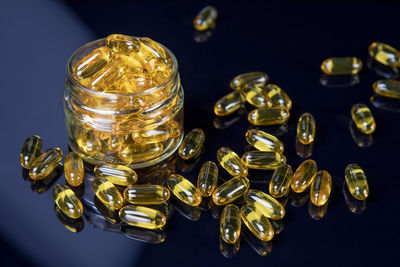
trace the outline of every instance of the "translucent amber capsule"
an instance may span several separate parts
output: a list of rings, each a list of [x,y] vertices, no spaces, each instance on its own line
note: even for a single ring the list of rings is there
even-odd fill
[[[82,215],[83,211],[83,207],[81,202],[77,196],[75,194],[69,187],[65,185],[58,184],[53,188],[52,195],[54,200],[57,206],[60,208],[63,213],[69,217],[74,219],[78,218]]]
[[[281,154],[276,152],[266,151],[260,151],[256,150],[258,151],[249,151],[245,153],[242,157],[242,160],[248,168],[253,169],[272,170],[286,163],[286,159],[284,155]]]
[[[249,204],[242,206],[241,211],[241,217],[243,221],[249,230],[259,239],[263,241],[267,241],[271,240],[274,236],[274,229],[266,216],[262,214],[262,212],[255,207]]]
[[[249,182],[247,178],[243,177],[237,176],[232,178],[218,187],[216,189],[212,195],[213,200],[215,204],[220,206],[225,205],[232,202],[242,196],[246,191],[249,187]]]
[[[163,227],[166,223],[166,218],[164,214],[157,210],[146,207],[140,206],[130,205],[125,206],[119,211],[119,215],[122,221],[132,226],[148,229],[157,229]]]
[[[301,163],[294,173],[291,185],[292,190],[297,193],[300,193],[304,191],[309,187],[313,180],[317,172],[317,166],[316,162],[311,159],[309,159]]]
[[[250,84],[254,86],[261,86],[265,85],[268,81],[268,76],[266,73],[260,72],[250,72],[246,73],[240,74],[236,76],[231,80],[230,85],[231,88],[236,90],[241,88],[248,84]]]
[[[85,86],[94,90],[102,92],[117,93],[118,90],[113,90],[118,81],[123,77],[123,71],[124,67],[119,64],[118,61],[110,61],[107,65],[102,68],[93,75],[88,78],[80,80],[80,83]]]
[[[120,159],[126,163],[129,164],[134,162],[138,162],[145,161],[152,158],[156,157],[161,154],[163,150],[163,146],[162,143],[159,143],[141,144],[132,143],[125,146],[120,150],[118,154]]]
[[[120,151],[121,149],[129,139],[129,137],[127,136],[123,136],[113,135],[107,139],[107,148],[112,151]]]
[[[369,193],[369,188],[366,176],[365,176],[364,172],[361,168],[361,167],[356,164],[350,164],[346,167],[345,172],[345,178],[348,188],[350,192],[353,197],[359,200],[363,200],[367,198]]]
[[[214,113],[218,116],[226,116],[233,113],[238,110],[242,107],[245,101],[245,100],[241,93],[235,91],[233,92],[228,94],[223,97],[216,102],[214,106]]]
[[[366,134],[370,134],[374,132],[376,128],[376,125],[372,113],[368,107],[365,105],[360,103],[353,105],[353,106],[351,110],[351,115],[353,120],[357,127],[361,132]]]
[[[264,216],[273,220],[279,220],[283,218],[285,214],[285,209],[281,203],[272,197],[265,193],[261,191],[253,189],[248,189],[245,195],[245,197],[246,203],[253,206],[257,209],[261,211]]]
[[[276,198],[279,198],[287,194],[290,188],[291,183],[293,178],[293,173],[292,168],[289,164],[284,164],[275,169],[269,184],[269,191],[272,196]]]
[[[233,244],[237,242],[239,240],[240,236],[241,226],[241,222],[240,211],[238,207],[232,204],[228,204],[228,205],[224,207],[221,217],[220,222],[220,233],[222,238],[226,243]]]
[[[175,196],[180,200],[186,204],[190,206],[198,206],[201,202],[202,199],[200,191],[188,180],[182,176],[178,174],[172,174],[169,178],[167,182],[168,187]]]
[[[217,158],[222,167],[229,173],[233,176],[238,175],[244,176],[244,177],[248,175],[248,170],[245,164],[244,163],[236,153],[230,149],[226,147],[221,147],[217,152]]]
[[[271,101],[272,107],[284,107],[288,109],[286,110],[290,110],[292,106],[292,102],[288,95],[278,86],[274,84],[268,84],[262,87],[262,89],[266,92],[268,97]]]
[[[149,57],[156,57],[163,60],[165,62],[163,63],[167,63],[171,60],[165,51],[165,49],[158,44],[158,43],[151,39],[147,37],[143,37],[139,39],[139,40],[141,44],[140,47],[140,53]]]
[[[395,67],[399,67],[400,65],[400,52],[396,49],[392,47],[391,46],[381,42],[374,42],[368,47],[369,55],[377,61],[385,65]]]
[[[300,142],[304,144],[309,144],[313,142],[315,138],[315,129],[316,131],[315,121],[314,117],[309,113],[303,113],[299,119],[297,126],[297,137]]]
[[[258,86],[254,86],[250,84],[248,84],[238,89],[239,91],[244,97],[248,103],[254,106],[259,108],[266,107],[271,107],[272,105],[271,101],[268,97],[267,93],[259,87]]]
[[[73,72],[75,76],[79,79],[84,79],[89,77],[95,74],[96,73],[106,65],[110,61],[111,57],[111,51],[107,48],[109,47],[99,47],[91,52],[77,63],[73,68]]]
[[[75,187],[81,185],[83,181],[84,177],[84,166],[82,158],[78,154],[74,152],[71,152],[65,157],[64,162],[64,171],[66,180],[68,184]]]
[[[386,97],[400,99],[400,81],[394,80],[377,80],[372,86],[375,93]]]
[[[41,180],[43,179],[51,173],[57,166],[61,160],[62,158],[62,151],[58,148],[51,148],[42,153],[33,163],[29,172],[29,175],[31,179],[36,180]]]
[[[323,206],[328,201],[331,191],[332,184],[332,180],[331,176],[328,171],[323,170],[321,170],[317,172],[315,177],[311,185],[310,194],[310,199],[312,203],[316,206]]]
[[[200,152],[205,140],[205,134],[203,130],[198,128],[191,130],[187,135],[186,135],[181,144],[178,151],[181,158],[187,160],[192,158],[198,155]]]
[[[129,203],[142,205],[157,204],[161,204],[166,202],[170,198],[170,194],[169,190],[165,187],[160,185],[134,185],[127,187],[124,191],[123,196]]]
[[[284,146],[283,144],[279,139],[274,136],[270,134],[260,130],[251,129],[246,132],[246,139],[248,143],[257,149],[261,151],[268,151],[277,152],[282,154],[284,150]]]
[[[133,37],[120,34],[112,34],[108,36],[107,36],[105,41],[105,45],[114,52],[119,53],[128,54],[132,52],[138,52],[140,47],[140,43],[138,39]]]
[[[215,7],[211,6],[206,6],[198,13],[193,22],[194,28],[199,31],[203,31],[214,28],[216,24],[218,13]]]
[[[199,173],[197,183],[197,187],[201,193],[203,197],[207,197],[211,195],[215,189],[217,184],[218,178],[218,169],[217,165],[213,162],[209,161],[206,161],[202,166]]]
[[[20,162],[22,167],[26,169],[30,169],[32,166],[34,161],[39,157],[42,152],[42,142],[41,138],[37,135],[34,135],[27,138],[24,143],[20,154]]]
[[[140,134],[139,135],[136,139],[141,142],[146,143],[154,143],[161,142],[165,141],[171,137],[177,137],[180,133],[180,129],[178,130],[179,132],[177,133],[171,132],[171,130],[175,130],[177,129],[172,129],[169,124],[162,124],[152,128],[144,129],[138,133]]]
[[[137,182],[138,177],[136,172],[130,168],[126,166],[113,164],[104,164],[100,165],[97,165],[94,169],[94,174],[98,177],[103,178],[107,180],[116,185],[126,186],[134,184]]]
[[[362,68],[362,61],[359,59],[355,57],[332,57],[334,58],[329,58],[323,61],[321,65],[321,69],[325,74],[332,75],[353,75],[358,73]]]
[[[290,115],[287,109],[283,107],[275,107],[271,108],[261,108],[253,110],[248,114],[248,120],[251,124],[256,125],[262,126],[269,125],[281,124],[285,122],[289,119],[289,115]]]
[[[122,196],[116,187],[109,181],[103,178],[97,178],[93,180],[92,185],[93,190],[96,195],[103,204],[110,208],[114,210],[117,210],[121,208],[123,204],[123,198]]]
[[[76,139],[76,142],[80,150],[85,154],[89,156],[94,156],[98,154],[101,150],[102,144],[101,145],[101,140],[94,135],[94,131],[90,130],[85,130],[84,132],[79,135]]]

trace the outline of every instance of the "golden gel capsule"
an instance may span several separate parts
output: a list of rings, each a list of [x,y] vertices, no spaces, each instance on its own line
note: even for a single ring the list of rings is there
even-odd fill
[[[232,204],[228,204],[223,209],[220,221],[220,234],[223,240],[227,243],[232,244],[236,243],[239,239],[240,238],[241,224],[240,209],[236,206]]]
[[[239,89],[243,87],[248,84],[250,84],[254,86],[261,86],[265,85],[268,81],[268,76],[266,73],[260,72],[249,72],[247,73],[239,74],[232,79],[230,83],[230,87],[235,90]]]
[[[77,63],[73,68],[73,72],[76,77],[81,80],[89,77],[93,75],[99,71],[101,69],[110,61],[111,57],[111,51],[106,47],[99,47],[91,52]]]
[[[271,107],[272,105],[271,101],[268,97],[267,93],[263,90],[260,87],[249,84],[248,84],[238,89],[237,89],[244,97],[248,103],[258,108],[267,107]]]
[[[168,187],[175,196],[180,200],[187,205],[192,206],[197,206],[201,203],[202,199],[200,191],[188,180],[182,176],[178,174],[172,174],[169,178],[167,182]]]
[[[112,183],[116,185],[124,186],[128,186],[136,183],[138,178],[137,173],[133,170],[130,168],[126,166],[113,164],[104,164],[100,165],[97,165],[94,169],[94,174],[98,177],[100,177],[106,179]]]
[[[257,149],[261,151],[270,151],[280,153],[282,154],[284,150],[284,146],[283,144],[279,139],[272,135],[263,131],[254,129],[251,129],[246,132],[246,139],[248,143]]]
[[[263,241],[267,241],[271,240],[274,236],[274,229],[266,216],[261,213],[256,207],[247,204],[247,205],[242,206],[241,211],[241,217],[243,221],[249,230],[259,239]]]
[[[317,172],[317,166],[316,162],[311,159],[310,159],[303,161],[296,170],[293,176],[291,187],[294,192],[299,193],[303,192],[309,187],[313,180]]]
[[[105,45],[115,53],[119,53],[128,54],[132,52],[138,52],[140,47],[140,43],[138,39],[133,37],[120,34],[112,34],[108,36],[107,36],[105,40]]]
[[[369,193],[369,188],[366,176],[365,176],[364,172],[361,168],[361,167],[356,164],[350,164],[346,167],[345,172],[345,178],[348,188],[350,192],[353,197],[359,200],[363,200],[367,198]]]
[[[283,218],[285,214],[285,209],[281,203],[269,195],[259,190],[252,189],[248,189],[245,195],[245,197],[246,203],[253,206],[257,209],[265,216],[273,220],[279,220]]]
[[[205,134],[203,130],[198,128],[191,130],[187,135],[186,135],[181,144],[178,151],[181,158],[187,160],[197,156],[200,152],[205,140]]]
[[[206,161],[202,166],[199,173],[197,183],[197,187],[203,197],[207,197],[211,195],[215,189],[217,184],[218,178],[218,168],[217,166],[214,162],[210,161]]]
[[[108,207],[114,210],[117,210],[121,208],[123,204],[123,198],[121,194],[115,186],[109,181],[104,178],[97,178],[93,180],[92,185],[93,190],[96,195],[103,204]]]
[[[315,138],[315,129],[316,131],[315,121],[314,117],[309,113],[303,113],[299,119],[297,126],[297,137],[300,142],[305,145],[309,144],[313,142]]]
[[[71,218],[76,219],[80,217],[82,215],[83,211],[83,207],[81,202],[74,192],[67,186],[65,185],[57,184],[53,189],[52,191],[52,195],[54,200],[56,204],[61,210],[64,214]]]
[[[261,126],[280,124],[284,123],[288,120],[290,115],[287,109],[283,107],[274,107],[272,108],[261,108],[253,110],[248,114],[248,120],[251,124]]]
[[[228,94],[221,98],[215,103],[214,108],[214,113],[218,116],[226,116],[233,113],[242,107],[245,101],[245,99],[242,95],[242,94],[236,91],[233,92]]]
[[[375,121],[373,116],[372,113],[368,107],[364,104],[359,103],[354,105],[353,106],[351,110],[351,115],[353,120],[357,127],[362,133],[369,134],[373,133],[375,131],[376,127]]]
[[[41,180],[43,179],[51,173],[57,166],[61,160],[62,158],[62,151],[58,148],[51,148],[42,153],[33,163],[29,172],[29,175],[31,179],[36,180]]]
[[[89,156],[94,156],[98,154],[101,150],[102,146],[101,141],[100,139],[94,136],[94,131],[88,129],[83,132],[77,137],[76,142],[80,150],[85,154]]]
[[[286,110],[290,110],[292,106],[292,102],[288,95],[278,86],[274,84],[268,84],[262,87],[262,89],[266,92],[268,97],[271,101],[272,107],[284,107],[288,109]]]
[[[399,67],[400,65],[400,51],[391,46],[381,42],[374,42],[368,47],[369,55],[377,61],[385,65],[395,67]]]
[[[372,86],[375,93],[386,97],[400,99],[400,81],[394,80],[377,80]]]
[[[245,164],[244,163],[236,153],[230,149],[226,147],[221,147],[217,152],[217,158],[221,166],[229,173],[233,176],[238,175],[244,176],[244,177],[248,175],[248,170]]]
[[[132,226],[148,229],[157,229],[163,227],[166,223],[166,218],[164,214],[157,210],[151,208],[140,206],[131,205],[127,205],[122,208],[119,212],[119,216],[122,221]]]
[[[218,13],[215,7],[211,6],[206,6],[198,13],[193,22],[194,28],[199,31],[203,31],[214,28],[216,24]]]
[[[246,191],[249,187],[249,180],[245,177],[244,177],[237,176],[232,178],[218,187],[216,189],[212,195],[212,198],[215,204],[220,206],[225,205],[232,202],[242,196]]]
[[[284,155],[281,154],[276,152],[266,151],[260,151],[256,150],[258,151],[249,151],[245,153],[242,157],[242,160],[248,168],[252,169],[271,170],[275,169],[281,165],[286,163],[286,159]]]
[[[124,199],[128,201],[129,203],[134,204],[144,205],[159,204],[165,203],[170,198],[170,194],[169,190],[165,187],[160,185],[150,185],[133,185],[126,188],[123,193]]]
[[[26,169],[30,169],[32,166],[34,161],[39,157],[42,152],[42,142],[41,138],[37,135],[34,135],[27,138],[24,143],[20,154],[20,162],[22,167]]]
[[[316,206],[323,206],[328,201],[331,191],[332,184],[332,180],[331,176],[328,171],[323,170],[321,170],[317,172],[315,177],[311,185],[310,194],[310,199],[312,203]]]
[[[362,61],[359,59],[355,57],[333,57],[327,59],[323,61],[321,65],[321,69],[325,74],[330,75],[353,75],[358,73],[362,68]]]
[[[269,191],[272,196],[276,198],[279,198],[287,194],[290,188],[291,183],[293,178],[293,173],[292,168],[289,164],[284,164],[275,169],[269,184]]]
[[[68,184],[75,187],[81,185],[83,181],[84,177],[84,166],[82,158],[78,154],[74,152],[71,152],[65,157],[64,162],[64,171],[66,180]]]

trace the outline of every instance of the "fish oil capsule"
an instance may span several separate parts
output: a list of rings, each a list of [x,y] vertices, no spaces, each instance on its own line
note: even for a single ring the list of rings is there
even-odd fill
[[[225,205],[232,202],[242,196],[246,191],[249,187],[249,182],[247,178],[243,177],[237,176],[232,178],[218,187],[216,189],[212,195],[212,198],[215,204],[220,206]]]
[[[310,159],[303,161],[296,170],[293,176],[291,187],[294,192],[299,193],[303,192],[309,187],[313,180],[317,172],[317,166],[316,162],[311,159]]]
[[[65,185],[58,184],[53,188],[52,195],[54,200],[56,204],[61,210],[64,214],[71,218],[75,219],[80,218],[83,212],[83,207],[81,202],[74,192],[67,186]]]
[[[20,154],[20,162],[22,167],[26,169],[30,169],[32,166],[35,160],[39,157],[42,152],[42,142],[41,138],[37,135],[34,135],[27,138],[24,143]]]
[[[315,136],[315,129],[316,129],[314,117],[309,113],[303,113],[299,119],[297,126],[297,137],[298,139],[301,143],[306,145],[311,143],[314,142]]]
[[[244,163],[236,153],[230,149],[226,147],[221,147],[217,152],[217,158],[221,166],[229,173],[233,176],[238,175],[244,176],[244,177],[248,175],[248,170],[245,164]]]
[[[269,184],[269,191],[272,196],[276,198],[279,198],[287,194],[290,188],[291,183],[293,178],[293,173],[292,168],[289,164],[284,164],[275,169]]]
[[[202,149],[205,139],[205,134],[203,130],[198,128],[191,130],[187,135],[186,135],[179,148],[179,154],[181,158],[187,160],[197,156],[201,151],[201,147]]]
[[[98,154],[101,150],[102,145],[100,139],[96,137],[95,138],[94,131],[87,129],[76,138],[76,142],[79,148],[82,152],[88,156],[94,156]]]
[[[94,174],[98,177],[103,178],[109,181],[115,185],[126,186],[134,184],[137,182],[138,177],[136,172],[130,168],[126,166],[113,164],[104,164],[100,165],[97,165],[94,169]]]
[[[262,72],[249,72],[247,73],[239,74],[232,79],[230,83],[230,87],[235,90],[237,90],[245,86],[245,85],[250,84],[253,86],[261,86],[265,85],[268,81],[268,79],[269,79],[267,74]]]
[[[357,127],[361,132],[366,134],[370,134],[374,132],[376,128],[376,125],[372,113],[368,107],[364,104],[359,103],[354,105],[353,106],[351,110],[351,115],[353,120]]]
[[[292,106],[292,102],[288,95],[278,86],[274,84],[268,84],[262,87],[262,89],[266,92],[268,97],[271,101],[272,107],[284,107],[288,109],[286,110],[290,110]]]
[[[251,124],[261,126],[280,124],[284,123],[288,120],[290,115],[287,109],[283,107],[274,107],[272,108],[259,108],[251,111],[248,115],[248,120]]]
[[[62,151],[58,148],[51,148],[42,153],[33,163],[29,172],[29,175],[31,179],[36,180],[41,180],[48,176],[57,166],[61,160],[62,158]]]
[[[91,52],[77,63],[73,68],[73,72],[76,77],[80,80],[85,79],[93,75],[103,68],[109,62],[111,58],[111,52],[108,47],[99,47]]]
[[[248,143],[257,149],[261,151],[267,151],[276,152],[282,154],[284,150],[284,146],[283,144],[279,139],[272,135],[263,131],[254,129],[251,129],[246,132],[246,139]]]
[[[361,167],[356,164],[350,164],[346,167],[345,172],[345,178],[348,188],[350,192],[353,197],[359,200],[363,200],[367,198],[369,193],[369,188],[366,176],[365,176],[364,172],[361,168]]]
[[[143,129],[143,130],[139,132],[139,136],[136,139],[141,142],[146,143],[154,143],[161,142],[165,141],[171,137],[173,137],[169,134],[173,134],[176,137],[180,134],[180,132],[177,134],[169,131],[172,130],[168,124],[163,124],[158,126],[147,129]]]
[[[235,91],[233,92],[228,94],[221,98],[215,103],[214,108],[214,113],[218,116],[226,116],[233,113],[238,110],[242,107],[245,101],[245,99],[242,95],[241,93]]]
[[[242,160],[248,168],[252,169],[271,170],[275,169],[281,165],[286,163],[286,159],[284,155],[281,154],[276,152],[266,151],[260,151],[256,150],[258,151],[249,151],[245,153],[242,157]]]
[[[400,81],[394,80],[377,80],[372,86],[375,93],[386,97],[400,99]]]
[[[166,223],[166,218],[164,214],[157,210],[146,207],[140,206],[131,205],[127,205],[122,208],[119,212],[119,216],[122,221],[132,226],[148,229],[157,229],[163,227]]]
[[[201,202],[202,199],[200,191],[188,180],[182,176],[178,174],[172,174],[169,178],[167,182],[168,187],[175,196],[180,200],[187,205],[192,206],[198,206]]]
[[[246,84],[245,86],[240,88],[241,89],[237,89],[244,97],[248,103],[258,108],[266,107],[270,107],[273,105],[272,104],[266,92],[259,87],[251,85],[252,84]]]
[[[279,220],[283,218],[285,214],[285,209],[281,203],[272,197],[265,193],[261,191],[253,189],[248,189],[245,195],[245,197],[246,203],[253,206],[257,209],[261,211],[264,216],[273,220]]]
[[[109,181],[104,178],[97,178],[93,180],[92,185],[93,190],[96,195],[103,204],[108,207],[114,210],[117,210],[121,208],[123,204],[123,198],[122,196],[116,187]]]
[[[400,65],[400,51],[391,46],[381,42],[374,42],[368,47],[369,55],[377,61],[385,65],[395,67],[399,67]]]
[[[353,75],[358,73],[362,68],[362,61],[359,59],[355,57],[333,57],[327,59],[323,61],[321,65],[321,69],[325,74],[330,75]]]
[[[229,244],[233,244],[237,242],[240,238],[241,224],[240,209],[236,206],[232,204],[228,204],[223,209],[220,221],[220,233],[222,238],[225,242]]]
[[[213,29],[215,27],[218,14],[218,13],[215,7],[211,6],[206,6],[198,13],[193,22],[194,28],[199,31],[204,31],[209,29]]]
[[[134,185],[126,188],[123,193],[124,198],[131,204],[147,205],[156,204],[161,204],[166,202],[170,198],[170,194],[169,190],[165,187],[160,185]]]
[[[111,50],[116,53],[119,53],[128,54],[132,52],[138,52],[140,47],[140,43],[138,39],[133,37],[120,34],[112,34],[108,36],[107,36],[105,40],[105,45]]]
[[[197,183],[197,187],[203,197],[207,197],[211,195],[215,189],[217,184],[218,178],[218,168],[217,166],[214,162],[210,161],[206,161],[202,166],[199,173]]]
[[[241,207],[241,217],[243,221],[249,230],[259,239],[263,241],[267,241],[271,240],[274,236],[274,229],[266,216],[261,213],[256,207],[247,204]]]
[[[145,161],[148,159],[154,158],[161,154],[164,148],[162,144],[163,143],[154,143],[144,144],[130,143],[125,146],[120,150],[118,154],[120,159],[124,162],[128,164],[136,162],[140,162]]]
[[[310,199],[312,203],[316,206],[322,206],[327,203],[328,200],[330,195],[332,184],[332,180],[331,176],[328,172],[324,170],[321,170],[317,172],[315,177],[311,185],[310,194]]]
[[[83,181],[84,177],[84,166],[82,158],[76,153],[75,152],[71,152],[65,157],[64,162],[64,171],[66,180],[68,184],[75,187],[81,185]]]

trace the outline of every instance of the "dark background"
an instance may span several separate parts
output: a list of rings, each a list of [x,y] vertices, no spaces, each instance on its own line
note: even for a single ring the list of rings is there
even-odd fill
[[[400,49],[398,28],[400,5],[365,1],[322,4],[317,1],[308,3],[245,1],[226,2],[200,1],[28,1],[4,1],[0,2],[1,47],[0,76],[2,92],[0,108],[2,123],[0,134],[1,139],[0,168],[2,183],[0,187],[0,259],[4,265],[77,266],[219,266],[223,265],[240,266],[395,266],[399,265],[399,217],[398,198],[400,183],[398,174],[399,124],[400,114],[374,108],[368,99],[373,93],[370,85],[380,77],[365,66],[359,75],[360,83],[352,87],[328,88],[320,85],[320,64],[325,58],[335,56],[356,56],[366,62],[368,56],[367,49],[372,41],[382,41]],[[295,154],[295,128],[298,117],[304,112],[313,113],[317,124],[317,138],[312,157],[318,163],[319,169],[327,169],[333,177],[333,190],[327,214],[322,220],[315,221],[308,215],[307,203],[297,209],[288,203],[284,231],[274,239],[272,253],[265,257],[258,256],[243,239],[239,253],[232,259],[225,259],[219,252],[219,223],[206,210],[198,221],[189,221],[176,212],[171,219],[165,243],[157,245],[146,244],[125,238],[121,234],[99,230],[86,222],[82,232],[74,234],[65,229],[54,214],[51,190],[43,194],[32,193],[30,183],[22,179],[19,157],[20,148],[26,137],[38,133],[44,141],[44,148],[59,147],[67,154],[67,138],[65,132],[62,97],[64,88],[65,64],[74,50],[89,41],[106,36],[111,33],[120,33],[137,36],[147,36],[169,47],[176,55],[185,92],[185,131],[198,127],[204,129],[207,135],[204,156],[191,173],[183,174],[194,182],[202,162],[209,160],[216,161],[215,152],[220,146],[228,146],[242,155],[246,145],[244,134],[250,126],[245,114],[232,126],[223,130],[214,128],[212,108],[216,100],[230,91],[228,84],[232,77],[239,73],[259,70],[268,73],[270,80],[283,88],[294,101],[287,133],[282,136],[288,161],[295,169],[302,159]],[[345,165],[355,162],[364,168],[370,185],[370,197],[365,211],[359,215],[351,213],[345,203],[342,192]],[[378,126],[371,146],[365,149],[356,146],[349,131],[350,107],[357,102],[365,103],[371,108]],[[219,11],[219,23],[207,43],[198,43],[193,40],[194,30],[191,22],[199,10],[207,4],[213,4]],[[255,186],[266,191],[271,172],[265,172]],[[63,176],[56,182],[66,183]]]

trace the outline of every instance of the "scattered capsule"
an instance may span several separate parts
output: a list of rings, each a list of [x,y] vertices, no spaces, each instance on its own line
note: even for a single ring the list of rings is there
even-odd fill
[[[321,65],[321,69],[325,74],[332,75],[352,75],[356,74],[362,69],[362,65],[363,65],[361,60],[355,57],[332,57],[334,58],[329,58],[323,61]]]
[[[43,179],[51,173],[57,166],[61,160],[62,158],[62,151],[58,148],[51,148],[42,153],[32,164],[29,173],[30,178],[34,180],[41,180]]]
[[[253,189],[248,189],[245,195],[245,197],[246,203],[253,206],[257,209],[261,211],[264,216],[273,220],[279,220],[283,218],[285,214],[285,209],[281,203],[262,191]]]
[[[355,199],[350,193],[346,182],[344,180],[343,185],[343,193],[346,205],[351,212],[355,214],[360,214],[364,212],[366,208],[366,199],[362,200]]]
[[[54,200],[56,204],[61,210],[64,214],[71,218],[76,219],[80,217],[82,215],[83,211],[83,207],[81,202],[77,196],[75,194],[69,187],[65,185],[58,184],[53,188],[52,193],[52,195]]]
[[[240,241],[239,239],[236,243],[232,244],[225,242],[221,236],[220,237],[220,242],[219,246],[221,254],[226,258],[231,258],[235,256],[238,252],[240,247]]]
[[[256,125],[262,126],[269,125],[281,124],[287,121],[288,120],[290,115],[287,109],[283,107],[274,107],[272,108],[261,108],[253,110],[248,114],[248,120],[251,124]]]
[[[315,137],[315,129],[316,131],[315,121],[314,117],[309,113],[303,113],[299,119],[297,126],[297,137],[300,142],[306,145],[311,143],[314,141]]]
[[[242,160],[248,168],[252,169],[271,170],[275,169],[281,165],[286,163],[286,159],[284,155],[281,154],[276,152],[266,151],[260,151],[256,150],[258,151],[249,151],[245,153],[242,157]]]
[[[269,151],[276,152],[282,154],[284,150],[284,146],[283,144],[279,139],[272,135],[263,131],[254,129],[251,129],[246,132],[246,139],[248,143],[257,149],[261,151]]]
[[[400,81],[394,80],[377,80],[372,86],[375,93],[386,97],[400,99]]]
[[[274,236],[274,229],[266,216],[261,213],[256,207],[247,204],[247,205],[242,206],[241,211],[241,217],[243,221],[249,230],[259,239],[263,241],[270,241]]]
[[[125,200],[132,204],[146,205],[153,204],[161,204],[167,202],[170,197],[170,192],[166,187],[159,185],[145,184],[147,185],[135,185],[127,187],[124,191],[123,194]]]
[[[215,7],[211,6],[206,6],[198,13],[193,22],[194,28],[199,31],[204,31],[209,29],[213,29],[215,27],[218,14],[218,13]]]
[[[206,161],[202,166],[199,173],[197,183],[197,187],[202,195],[203,197],[207,197],[211,195],[215,189],[217,184],[218,178],[218,169],[217,165],[213,162],[209,161]]]
[[[64,170],[65,176],[67,183],[71,185],[72,186],[76,187],[82,184],[84,177],[84,166],[82,158],[78,154],[74,152],[71,152],[65,157],[64,162]]]
[[[385,65],[395,67],[399,67],[400,65],[400,51],[391,46],[381,42],[374,42],[368,47],[369,55],[377,61]]]
[[[64,214],[64,212],[56,205],[58,204],[54,204],[54,212],[57,217],[66,229],[74,233],[77,233],[82,231],[84,227],[84,220],[80,217],[76,219],[71,218]]]
[[[236,91],[235,91],[228,94],[221,98],[215,103],[214,108],[214,113],[218,116],[226,116],[231,114],[240,109],[243,105],[245,101],[245,99],[242,95],[242,94]]]
[[[112,34],[108,36],[107,36],[105,40],[105,45],[111,50],[116,53],[119,53],[128,54],[132,52],[138,52],[140,47],[140,43],[138,39],[134,37],[124,35],[120,34]]]
[[[220,233],[223,240],[227,243],[232,244],[236,243],[239,239],[240,238],[241,224],[240,209],[236,206],[232,204],[228,204],[223,209],[220,221]]]
[[[311,159],[310,159],[303,161],[296,170],[293,176],[291,187],[294,192],[299,193],[303,192],[309,187],[313,180],[317,172],[317,166],[316,162]]]
[[[138,177],[136,172],[130,168],[126,166],[113,164],[104,164],[100,165],[97,165],[94,169],[94,174],[98,177],[104,178],[114,184],[114,185],[127,186],[134,184],[137,182]]]
[[[152,244],[158,244],[164,242],[166,237],[166,233],[165,230],[161,229],[147,229],[136,227],[130,225],[124,224],[122,224],[120,228],[121,233],[128,238],[131,239],[142,242]]]
[[[361,168],[361,167],[356,164],[350,164],[346,167],[345,172],[345,178],[348,188],[350,192],[353,197],[359,200],[363,200],[367,198],[369,193],[369,188],[366,176],[365,176],[364,172]]]
[[[324,205],[320,206],[317,206],[312,203],[312,201],[309,201],[308,210],[308,212],[311,218],[315,220],[319,220],[323,218],[326,214],[328,207],[328,203],[330,202],[326,202]]]
[[[290,110],[292,106],[292,102],[288,95],[278,86],[274,84],[268,84],[262,87],[262,89],[266,92],[268,97],[271,101],[272,107],[284,107],[288,109],[286,110]]]
[[[164,214],[157,210],[142,206],[128,205],[120,209],[119,214],[122,221],[132,226],[148,229],[157,229],[163,227],[166,223],[166,218]]]
[[[34,135],[27,138],[24,143],[20,154],[20,162],[22,167],[26,169],[30,169],[32,166],[35,160],[39,157],[42,152],[42,142],[41,138],[37,135]]]
[[[216,189],[212,195],[212,198],[215,204],[220,206],[225,205],[232,202],[242,196],[246,191],[249,187],[249,180],[245,177],[244,177],[237,176],[232,178],[218,187]]]
[[[313,147],[314,143],[306,144],[308,145],[302,144],[296,137],[295,144],[296,150],[296,154],[302,158],[305,159],[309,158],[312,154],[313,150]]]
[[[111,57],[111,52],[108,47],[99,47],[91,52],[77,63],[73,68],[73,72],[76,77],[81,80],[89,77],[93,75],[103,68],[110,61]]]
[[[268,79],[269,79],[267,74],[262,72],[249,72],[247,73],[239,74],[232,79],[230,83],[230,87],[235,90],[240,89],[245,86],[245,85],[250,84],[253,86],[261,86],[265,85],[268,81]]]
[[[198,128],[191,130],[187,135],[186,135],[179,148],[179,154],[181,158],[187,160],[197,156],[200,152],[205,140],[205,134],[203,130]]]
[[[323,206],[328,201],[331,191],[332,184],[332,180],[331,176],[328,171],[323,170],[321,170],[317,172],[315,177],[312,182],[310,192],[310,199],[312,203],[316,206]]]
[[[116,187],[109,181],[104,178],[97,178],[93,180],[92,185],[93,190],[96,195],[103,204],[110,208],[114,210],[117,210],[121,208],[123,204],[123,198],[122,196]]]
[[[175,196],[180,200],[186,204],[190,206],[198,206],[201,202],[202,199],[200,191],[188,180],[182,176],[178,174],[172,174],[169,178],[167,182],[168,187]]]
[[[273,106],[272,105],[271,101],[268,97],[267,93],[259,87],[258,86],[254,86],[250,84],[246,84],[246,85],[237,90],[242,94],[248,103],[258,108],[269,107]]]
[[[226,147],[221,147],[217,152],[217,158],[221,166],[229,173],[233,176],[238,175],[244,176],[244,177],[248,175],[248,170],[245,164],[244,163],[236,153],[230,149]]]
[[[287,194],[290,188],[291,183],[293,178],[293,173],[292,168],[289,164],[284,164],[275,169],[269,184],[269,191],[272,196],[276,198],[279,198]]]
[[[360,104],[354,104],[351,110],[351,115],[353,120],[357,127],[362,133],[369,134],[373,133],[375,131],[376,127],[375,121],[371,111],[365,104],[358,103]]]

